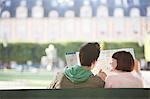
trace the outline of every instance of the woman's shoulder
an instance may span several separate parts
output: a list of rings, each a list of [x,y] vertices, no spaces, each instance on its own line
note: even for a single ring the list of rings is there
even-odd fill
[[[108,81],[111,80],[109,81],[119,79],[123,77],[122,73],[113,72],[109,72],[111,73],[108,73],[106,78],[105,81]]]

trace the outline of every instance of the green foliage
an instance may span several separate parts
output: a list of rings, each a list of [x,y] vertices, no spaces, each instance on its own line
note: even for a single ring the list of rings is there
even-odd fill
[[[104,49],[112,49],[125,48],[133,48],[135,53],[135,57],[138,59],[144,58],[144,47],[141,47],[137,44],[139,43],[133,42],[105,42],[104,45]]]
[[[3,57],[3,46],[4,45],[0,44],[0,59],[4,58]]]
[[[17,43],[15,44],[8,44],[8,46],[6,47],[0,46],[0,54],[1,52],[0,56],[0,60],[5,61],[3,62],[8,61],[12,61],[12,60],[16,61],[20,63],[24,63],[28,60],[33,60],[31,61],[38,62],[39,64],[41,56],[42,56],[46,53],[44,51],[46,47],[45,45],[40,46],[39,44],[33,44],[21,43]]]
[[[58,57],[64,60],[65,60],[65,53],[68,52],[72,52],[79,51],[79,50],[81,46],[84,42],[69,42],[63,43],[59,42],[61,43],[56,43],[42,44],[24,43],[7,44],[9,45],[7,47],[3,47],[2,43],[1,45],[0,43],[0,60],[4,62],[8,61],[12,61],[13,60],[18,62],[19,63],[26,63],[26,61],[30,60],[34,62],[35,63],[40,63],[40,60],[42,56],[46,55],[45,50],[48,46],[49,44],[53,44],[56,47],[57,51]],[[101,46],[102,49],[109,49],[126,48],[134,48],[135,52],[136,58],[141,59],[139,58],[144,58],[144,48],[139,46],[138,43],[132,42],[103,42],[103,44]]]

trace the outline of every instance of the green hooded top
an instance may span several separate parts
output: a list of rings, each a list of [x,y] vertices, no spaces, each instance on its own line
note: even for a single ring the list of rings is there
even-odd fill
[[[78,83],[85,82],[89,79],[92,74],[92,72],[88,70],[87,70],[81,66],[77,65],[76,65],[66,68],[64,73],[66,77],[74,83]]]

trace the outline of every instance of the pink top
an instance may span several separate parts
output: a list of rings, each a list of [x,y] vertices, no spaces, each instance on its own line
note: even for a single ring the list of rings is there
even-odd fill
[[[106,77],[105,82],[105,88],[143,88],[144,87],[142,77],[141,79],[139,75],[134,72],[115,72],[117,71],[113,72],[109,75]]]

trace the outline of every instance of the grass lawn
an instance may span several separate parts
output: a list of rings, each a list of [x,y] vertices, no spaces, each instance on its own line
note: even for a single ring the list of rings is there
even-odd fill
[[[0,82],[7,82],[5,83],[10,82],[23,82],[26,86],[33,87],[37,88],[40,87],[46,88],[50,83],[54,77],[54,74],[50,73],[52,72],[45,71],[41,71],[36,73],[28,72],[20,72],[13,70],[0,70]]]

